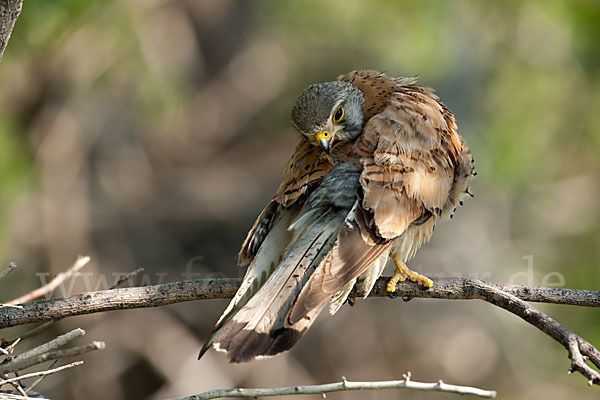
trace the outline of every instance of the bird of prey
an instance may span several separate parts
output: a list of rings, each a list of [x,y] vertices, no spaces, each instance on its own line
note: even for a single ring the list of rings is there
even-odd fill
[[[354,286],[358,295],[367,296],[390,258],[395,262],[395,273],[385,289],[393,293],[397,282],[407,279],[425,287],[432,286],[432,280],[409,269],[405,264],[430,237],[438,220],[452,216],[457,206],[469,192],[469,182],[474,173],[472,153],[458,133],[453,113],[443,105],[433,89],[416,84],[416,78],[395,78],[370,70],[350,72],[334,81],[310,85],[298,98],[292,110],[292,121],[302,137],[285,169],[282,182],[276,194],[260,214],[248,234],[239,253],[239,264],[249,265],[241,286],[220,318],[201,352],[200,357],[211,347],[226,353],[231,362],[242,362],[275,355],[292,347],[306,332],[329,302],[329,310],[332,315],[344,304]]]

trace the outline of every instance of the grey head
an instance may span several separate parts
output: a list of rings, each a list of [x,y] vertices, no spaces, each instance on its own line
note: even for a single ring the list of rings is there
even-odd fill
[[[363,112],[364,96],[358,88],[350,83],[342,81],[334,81],[310,85],[298,98],[292,110],[292,121],[295,126],[313,145],[322,147],[327,153],[330,149],[333,141],[353,141],[361,134],[363,126]]]

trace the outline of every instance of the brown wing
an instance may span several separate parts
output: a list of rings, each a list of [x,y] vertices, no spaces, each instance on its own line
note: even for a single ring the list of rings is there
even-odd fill
[[[246,265],[251,262],[270,230],[280,207],[288,207],[299,201],[309,188],[316,183],[331,170],[332,164],[328,156],[319,148],[312,145],[303,137],[298,144],[284,171],[283,178],[276,195],[267,205],[256,220],[243,243],[237,259],[241,265]]]
[[[373,222],[380,236],[387,239],[398,237],[415,221],[422,221],[422,217],[431,214],[440,216],[448,201],[453,184],[455,169],[459,163],[463,144],[457,133],[453,115],[446,107],[442,105],[431,89],[417,85],[399,85],[383,111],[369,120],[355,146],[364,168],[360,178],[364,193],[363,207],[373,212]]]

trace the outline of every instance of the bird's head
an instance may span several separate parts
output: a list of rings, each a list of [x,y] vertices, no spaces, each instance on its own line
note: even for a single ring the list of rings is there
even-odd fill
[[[352,141],[362,133],[364,96],[356,86],[344,81],[335,81],[310,85],[298,98],[292,110],[292,121],[295,126],[313,145],[322,147],[328,154],[334,141]]]

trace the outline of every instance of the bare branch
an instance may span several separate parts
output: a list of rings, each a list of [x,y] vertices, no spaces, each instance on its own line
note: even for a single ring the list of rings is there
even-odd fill
[[[0,374],[19,371],[44,362],[66,357],[69,357],[82,354],[96,350],[101,350],[105,348],[105,343],[103,342],[94,341],[92,343],[82,346],[46,353],[29,358],[18,360],[20,361],[11,361],[0,365]]]
[[[61,298],[45,299],[23,305],[22,309],[0,308],[0,329],[13,326],[59,319],[74,316],[114,310],[155,307],[187,301],[231,298],[241,283],[241,279],[203,279],[168,283],[153,286],[126,288],[83,293]],[[596,307],[600,307],[600,291],[537,287],[501,284],[488,284],[488,286],[519,298],[525,301]],[[481,294],[473,291],[473,282],[481,282],[460,278],[433,278],[434,286],[426,291],[411,282],[400,282],[394,294],[406,300],[414,298],[428,298],[461,300],[476,299],[485,299]],[[370,296],[375,297],[382,297],[387,295],[385,288],[388,278],[379,278]]]
[[[49,375],[57,372],[83,364],[83,361],[77,361],[72,363],[59,367],[47,370],[26,374],[13,378],[2,380],[0,380],[0,386],[5,384],[14,382],[18,382],[22,380],[31,378]]]
[[[488,286],[514,296],[524,301],[532,302],[571,305],[591,307],[600,307],[600,291],[574,289],[516,285],[497,283],[486,283]],[[402,297],[405,301],[414,298],[453,299],[459,300],[482,299],[472,292],[471,287],[474,283],[483,281],[459,278],[433,278],[434,286],[429,289],[424,289],[410,282],[399,283],[394,293],[394,297]],[[388,295],[386,291],[386,286],[389,278],[380,278],[377,282],[370,295],[380,297]]]
[[[90,256],[79,256],[71,268],[65,272],[59,274],[51,281],[45,285],[7,303],[9,305],[22,304],[53,292],[55,288],[67,279],[71,277],[82,268],[90,262]]]
[[[321,394],[340,391],[367,390],[397,389],[402,388],[423,391],[429,391],[451,393],[463,395],[469,394],[480,397],[489,398],[496,398],[496,392],[465,386],[460,386],[447,384],[441,381],[434,383],[423,383],[410,380],[410,372],[404,376],[405,380],[359,382],[349,381],[344,378],[339,382],[319,385],[295,386],[276,388],[265,388],[249,389],[243,388],[215,390],[195,395],[179,398],[173,400],[204,400],[228,397],[249,398],[273,396],[292,395]]]

